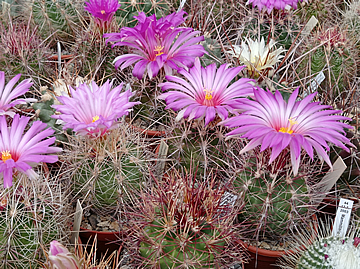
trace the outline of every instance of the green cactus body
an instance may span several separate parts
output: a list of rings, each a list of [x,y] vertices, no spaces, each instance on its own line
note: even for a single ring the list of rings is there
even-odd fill
[[[119,21],[125,23],[122,25],[129,27],[134,27],[137,22],[133,17],[138,15],[139,12],[144,12],[148,16],[155,14],[158,19],[162,17],[168,13],[169,7],[168,3],[163,0],[154,0],[128,1],[121,0],[118,2],[122,5],[115,15]]]
[[[140,202],[138,206],[139,211],[134,212],[136,217],[131,219],[133,239],[140,243],[135,250],[140,262],[139,268],[160,268],[164,269],[171,268],[220,268],[224,260],[231,257],[236,257],[236,262],[244,260],[242,245],[230,246],[233,242],[238,242],[237,233],[238,225],[233,223],[236,216],[234,209],[227,204],[222,204],[222,199],[224,192],[224,185],[215,185],[213,179],[195,183],[195,175],[184,177],[168,175],[164,181],[156,182],[157,186],[153,191],[141,194]]]
[[[244,28],[242,33],[242,37],[250,38],[253,40],[261,40],[262,37],[266,42],[269,37],[273,39],[277,42],[278,47],[282,46],[286,51],[290,48],[301,28],[301,24],[297,22],[294,18],[289,16],[285,18],[274,18],[275,22],[272,22],[271,19],[266,16],[266,14],[263,14],[264,17],[260,19],[264,21],[260,24],[259,23],[258,18],[251,18],[244,24]]]
[[[38,111],[38,117],[41,121],[45,123],[51,128],[55,131],[55,136],[57,140],[67,142],[67,138],[65,134],[63,133],[61,125],[56,123],[58,121],[50,116],[55,115],[55,111],[56,110],[51,107],[54,103],[54,99],[50,99],[43,102],[39,102],[35,103],[32,105],[35,111]]]
[[[122,184],[125,180],[128,184],[132,184],[134,188],[139,188],[142,177],[142,174],[138,166],[133,161],[132,163],[130,155],[123,158],[119,161],[106,158],[102,161],[98,162],[98,161],[86,159],[82,162],[79,163],[79,167],[75,170],[73,178],[75,185],[75,191],[81,193],[83,197],[88,197],[87,200],[92,202],[95,207],[101,211],[112,211],[116,210],[122,191]]]
[[[3,51],[0,55],[0,69],[11,75],[14,75],[19,73],[34,76],[34,75],[38,76],[47,74],[50,69],[50,65],[47,61],[47,56],[49,52],[48,44],[44,42],[40,35],[38,27],[33,27],[30,23],[26,23],[20,20],[12,19],[12,18],[2,24],[0,20],[0,51]]]
[[[40,26],[40,30],[44,38],[48,38],[51,37],[51,40],[56,40],[60,39],[68,42],[70,38],[74,38],[76,35],[77,22],[78,24],[80,22],[79,15],[83,8],[83,1],[73,1],[67,0],[63,1],[59,0],[30,0],[29,4],[28,2],[30,12],[29,16],[33,19],[35,24]]]
[[[325,78],[321,85],[317,90],[324,98],[330,100],[330,102],[338,102],[337,99],[340,98],[345,99],[352,94],[352,83],[357,73],[358,51],[356,47],[345,30],[336,25],[324,29],[320,28],[311,37],[306,43],[305,47],[299,49],[299,56],[306,54],[307,56],[302,58],[297,69],[298,77],[307,77],[311,76],[313,78],[322,71],[325,77]]]
[[[326,76],[330,73],[332,87],[337,84],[339,89],[347,88],[347,84],[346,84],[351,77],[356,74],[356,63],[354,58],[349,50],[345,48],[341,49],[334,48],[331,52],[327,51],[326,52],[326,48],[321,46],[317,49],[311,54],[311,74],[314,75],[318,74],[322,70]],[[329,71],[325,70],[329,68],[331,69]],[[326,90],[329,88],[325,86]]]
[[[0,201],[6,205],[0,208],[0,268],[39,268],[40,262],[44,262],[46,258],[43,252],[42,246],[46,246],[53,240],[58,240],[62,235],[61,209],[56,205],[57,201],[52,200],[51,195],[57,196],[57,192],[54,188],[52,193],[45,193],[50,190],[39,186],[33,186],[33,190],[27,186],[16,185],[3,192]]]
[[[257,232],[260,232],[266,236],[285,236],[295,223],[299,222],[299,219],[306,216],[308,212],[308,207],[306,206],[309,202],[308,189],[306,182],[304,178],[285,178],[285,176],[280,176],[264,174],[260,176],[256,176],[256,169],[251,171],[241,172],[235,180],[234,185],[239,188],[240,194],[244,199],[245,206],[244,211],[238,216],[243,220],[249,222]]]
[[[199,120],[188,122],[183,121],[174,125],[175,127],[172,133],[172,138],[168,140],[169,150],[169,157],[175,160],[179,167],[184,166],[189,170],[192,167],[196,167],[198,176],[203,176],[205,172],[209,172],[209,169],[216,169],[218,166],[218,159],[221,153],[225,151],[225,143],[224,134],[225,132],[222,127],[216,125],[217,121],[216,120],[205,127],[203,121]]]
[[[194,260],[198,264],[213,264],[215,253],[220,254],[225,245],[225,241],[221,236],[217,228],[212,225],[204,224],[195,232],[189,229],[189,231],[180,230],[174,231],[169,231],[164,234],[164,224],[169,221],[161,221],[155,220],[144,229],[145,240],[141,242],[139,250],[142,257],[146,258],[149,264],[158,264],[162,269],[166,269],[170,267],[180,267],[188,261]],[[158,208],[156,211],[160,212]]]

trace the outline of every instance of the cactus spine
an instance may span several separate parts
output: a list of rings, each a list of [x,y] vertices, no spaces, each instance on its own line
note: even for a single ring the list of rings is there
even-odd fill
[[[226,187],[216,184],[214,179],[198,183],[195,180],[196,175],[181,175],[175,171],[163,181],[157,182],[151,191],[142,193],[137,207],[131,219],[131,231],[134,235],[134,240],[141,242],[138,248],[140,255],[141,268],[218,268],[227,258],[231,257],[238,262],[244,261],[243,247],[237,243],[235,231],[236,227],[233,223],[236,214],[231,205],[223,204],[222,200]],[[229,242],[237,246],[230,249]],[[132,241],[129,246],[134,246]]]
[[[106,136],[93,140],[86,138],[82,141],[77,141],[78,144],[71,149],[74,155],[70,157],[71,161],[71,177],[74,185],[75,195],[81,197],[85,204],[92,205],[94,210],[101,215],[118,210],[122,200],[126,200],[126,195],[128,191],[139,189],[143,181],[143,174],[146,169],[146,151],[145,147],[142,143],[142,138],[127,125],[121,125],[119,128],[114,130]]]
[[[55,239],[61,239],[63,235],[64,226],[62,213],[64,208],[61,204],[60,188],[58,182],[48,182],[43,176],[36,181],[30,181],[24,177],[19,178],[19,181],[12,187],[2,191],[0,198],[1,203],[0,210],[0,268],[37,268],[45,258],[42,247],[48,244]]]

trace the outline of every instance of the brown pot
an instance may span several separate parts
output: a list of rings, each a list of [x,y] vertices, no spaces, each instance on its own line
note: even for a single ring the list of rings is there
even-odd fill
[[[281,268],[275,264],[279,264],[281,256],[289,254],[294,252],[292,250],[286,251],[280,251],[268,250],[253,246],[243,243],[244,247],[248,251],[250,255],[250,259],[249,263],[246,263],[244,267],[246,269],[266,269]],[[317,226],[318,220],[316,214],[312,215],[313,222],[315,225],[316,232],[317,230]]]
[[[285,251],[275,251],[258,248],[250,245],[245,244],[246,248],[250,254],[251,259],[249,263],[245,264],[245,269],[251,269],[255,268],[262,269],[275,268],[279,268],[279,267],[275,265],[278,261],[279,258],[285,254]]]
[[[84,245],[87,245],[88,251],[91,249],[95,236],[97,241],[96,248],[97,246],[96,257],[99,261],[103,256],[108,257],[115,251],[119,251],[117,252],[120,253],[123,247],[123,243],[121,239],[122,235],[122,232],[109,232],[89,230],[81,227],[80,228],[79,236]]]

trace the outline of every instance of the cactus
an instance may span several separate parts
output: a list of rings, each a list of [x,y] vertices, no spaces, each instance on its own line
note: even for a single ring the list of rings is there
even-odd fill
[[[247,155],[240,155],[238,149],[243,148],[242,142],[235,142],[229,145],[227,165],[224,169],[228,174],[228,178],[232,179],[240,197],[244,200],[244,209],[239,216],[240,220],[249,223],[253,239],[260,240],[269,239],[282,240],[291,234],[292,230],[299,225],[308,223],[313,213],[310,209],[310,203],[315,196],[312,190],[312,185],[316,179],[316,175],[321,173],[319,167],[315,165],[310,165],[309,160],[305,160],[299,167],[302,169],[296,177],[291,174],[291,167],[288,160],[290,158],[289,151],[286,150],[280,153],[276,160],[270,164],[268,164],[271,152],[268,150],[261,152],[255,150]]]
[[[158,19],[162,17],[169,12],[169,7],[168,3],[164,0],[130,0],[120,0],[119,2],[121,5],[120,9],[116,13],[117,20],[125,26],[130,27],[134,27],[137,22],[133,17],[138,15],[139,12],[144,12],[148,16],[155,14]]]
[[[172,122],[172,129],[170,137],[167,142],[169,146],[169,151],[168,158],[173,160],[177,167],[185,167],[189,170],[191,166],[197,167],[197,175],[202,177],[207,175],[212,169],[217,169],[219,164],[218,163],[219,155],[226,151],[224,134],[225,132],[224,127],[215,125],[221,120],[218,118],[208,125],[204,127],[204,120],[185,121],[184,119],[179,122]]]
[[[50,38],[50,40],[57,41],[62,40],[67,42],[75,37],[81,21],[81,15],[84,11],[83,6],[83,1],[73,0],[67,0],[63,1],[59,0],[29,0],[27,9],[23,12],[28,12],[27,16],[32,19],[35,25],[39,25],[39,29],[43,38]]]
[[[187,174],[183,175],[173,170],[162,182],[155,179],[155,187],[151,190],[142,192],[137,207],[130,216],[130,234],[134,234],[134,240],[141,241],[134,254],[140,253],[139,261],[141,268],[217,268],[225,262],[244,262],[244,248],[238,242],[235,230],[238,225],[234,225],[233,221],[237,211],[222,200],[227,186],[215,183],[215,179],[208,179],[201,183],[196,183],[196,175]],[[129,241],[129,246],[134,247],[133,243]],[[235,246],[230,246],[228,242],[232,242]],[[227,260],[232,258],[235,260]]]
[[[14,75],[20,73],[32,76],[46,76],[49,71],[49,65],[46,56],[49,52],[49,48],[41,38],[37,27],[33,27],[30,23],[11,18],[3,23],[0,22],[0,49],[2,52],[0,55],[0,70],[4,71],[9,74]]]
[[[55,131],[55,136],[58,141],[62,141],[66,142],[67,138],[61,129],[61,125],[57,123],[57,120],[50,117],[55,114],[55,110],[51,107],[54,103],[55,99],[54,101],[53,97],[49,94],[46,95],[46,91],[42,92],[44,98],[45,95],[47,99],[43,99],[42,102],[37,102],[32,105],[35,111],[37,116],[41,121],[45,123],[51,128]]]
[[[86,139],[82,141],[77,141],[73,138],[69,139],[72,145],[71,150],[72,155],[70,158],[71,165],[70,172],[71,179],[74,185],[75,197],[80,197],[86,205],[93,205],[93,210],[102,215],[116,211],[120,208],[121,202],[127,199],[128,192],[139,189],[143,181],[143,177],[147,164],[145,157],[147,151],[140,136],[128,126],[123,125],[106,136],[95,140]]]
[[[251,14],[243,19],[243,25],[240,30],[241,35],[239,35],[236,39],[231,42],[234,45],[240,44],[244,37],[245,38],[249,38],[253,40],[259,40],[263,37],[266,42],[270,38],[275,40],[278,46],[282,46],[285,50],[289,50],[296,37],[300,31],[303,25],[293,14],[294,11],[290,11],[285,13],[276,13],[273,17],[265,13],[260,14],[257,16]]]
[[[45,260],[45,255],[43,252],[42,246],[47,244],[54,239],[62,239],[64,231],[64,225],[62,213],[63,209],[60,193],[60,188],[58,182],[54,181],[48,182],[43,175],[37,181],[30,181],[24,177],[19,178],[18,182],[12,187],[1,192],[0,200],[2,205],[0,208],[0,268],[37,268],[40,264],[40,262]]]
[[[358,237],[358,230],[353,226],[350,227],[349,231],[345,237],[332,236],[331,227],[328,223],[319,222],[319,226],[311,228],[310,230],[301,230],[299,235],[291,245],[293,251],[282,257],[279,266],[284,269],[315,269],[319,268],[324,269],[355,269],[359,268],[360,260],[360,246],[359,248],[360,238]]]
[[[320,27],[317,31],[306,44],[305,50],[301,49],[299,51],[300,54],[308,53],[309,56],[304,57],[297,70],[300,77],[315,76],[322,70],[326,78],[318,91],[322,94],[324,99],[328,99],[332,102],[340,102],[335,99],[340,98],[345,99],[352,95],[351,84],[352,83],[357,71],[358,53],[356,48],[353,43],[348,37],[345,31],[337,26],[333,26],[329,27]]]

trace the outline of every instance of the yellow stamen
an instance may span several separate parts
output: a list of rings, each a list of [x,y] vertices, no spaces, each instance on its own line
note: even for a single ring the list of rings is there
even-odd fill
[[[101,14],[105,14],[106,13],[105,10],[101,10]]]
[[[1,155],[2,153],[1,158],[4,163],[8,160],[13,158],[12,157],[9,150],[5,150],[7,151],[3,151],[2,150]]]
[[[161,55],[165,53],[163,52],[162,51],[164,47],[162,46],[155,46],[154,52],[155,51],[156,53],[157,51],[156,56],[160,56]]]
[[[92,122],[97,122],[95,121],[99,120],[99,116],[95,115],[97,116],[94,116]]]
[[[210,90],[212,89],[206,89],[205,87],[204,91],[206,92],[205,99],[208,100],[212,100],[213,96],[210,94],[214,92]]]
[[[287,133],[292,134],[293,133],[292,126],[296,124],[297,124],[299,123],[292,118],[289,118],[289,120],[290,126],[288,127],[281,127],[278,132]]]

